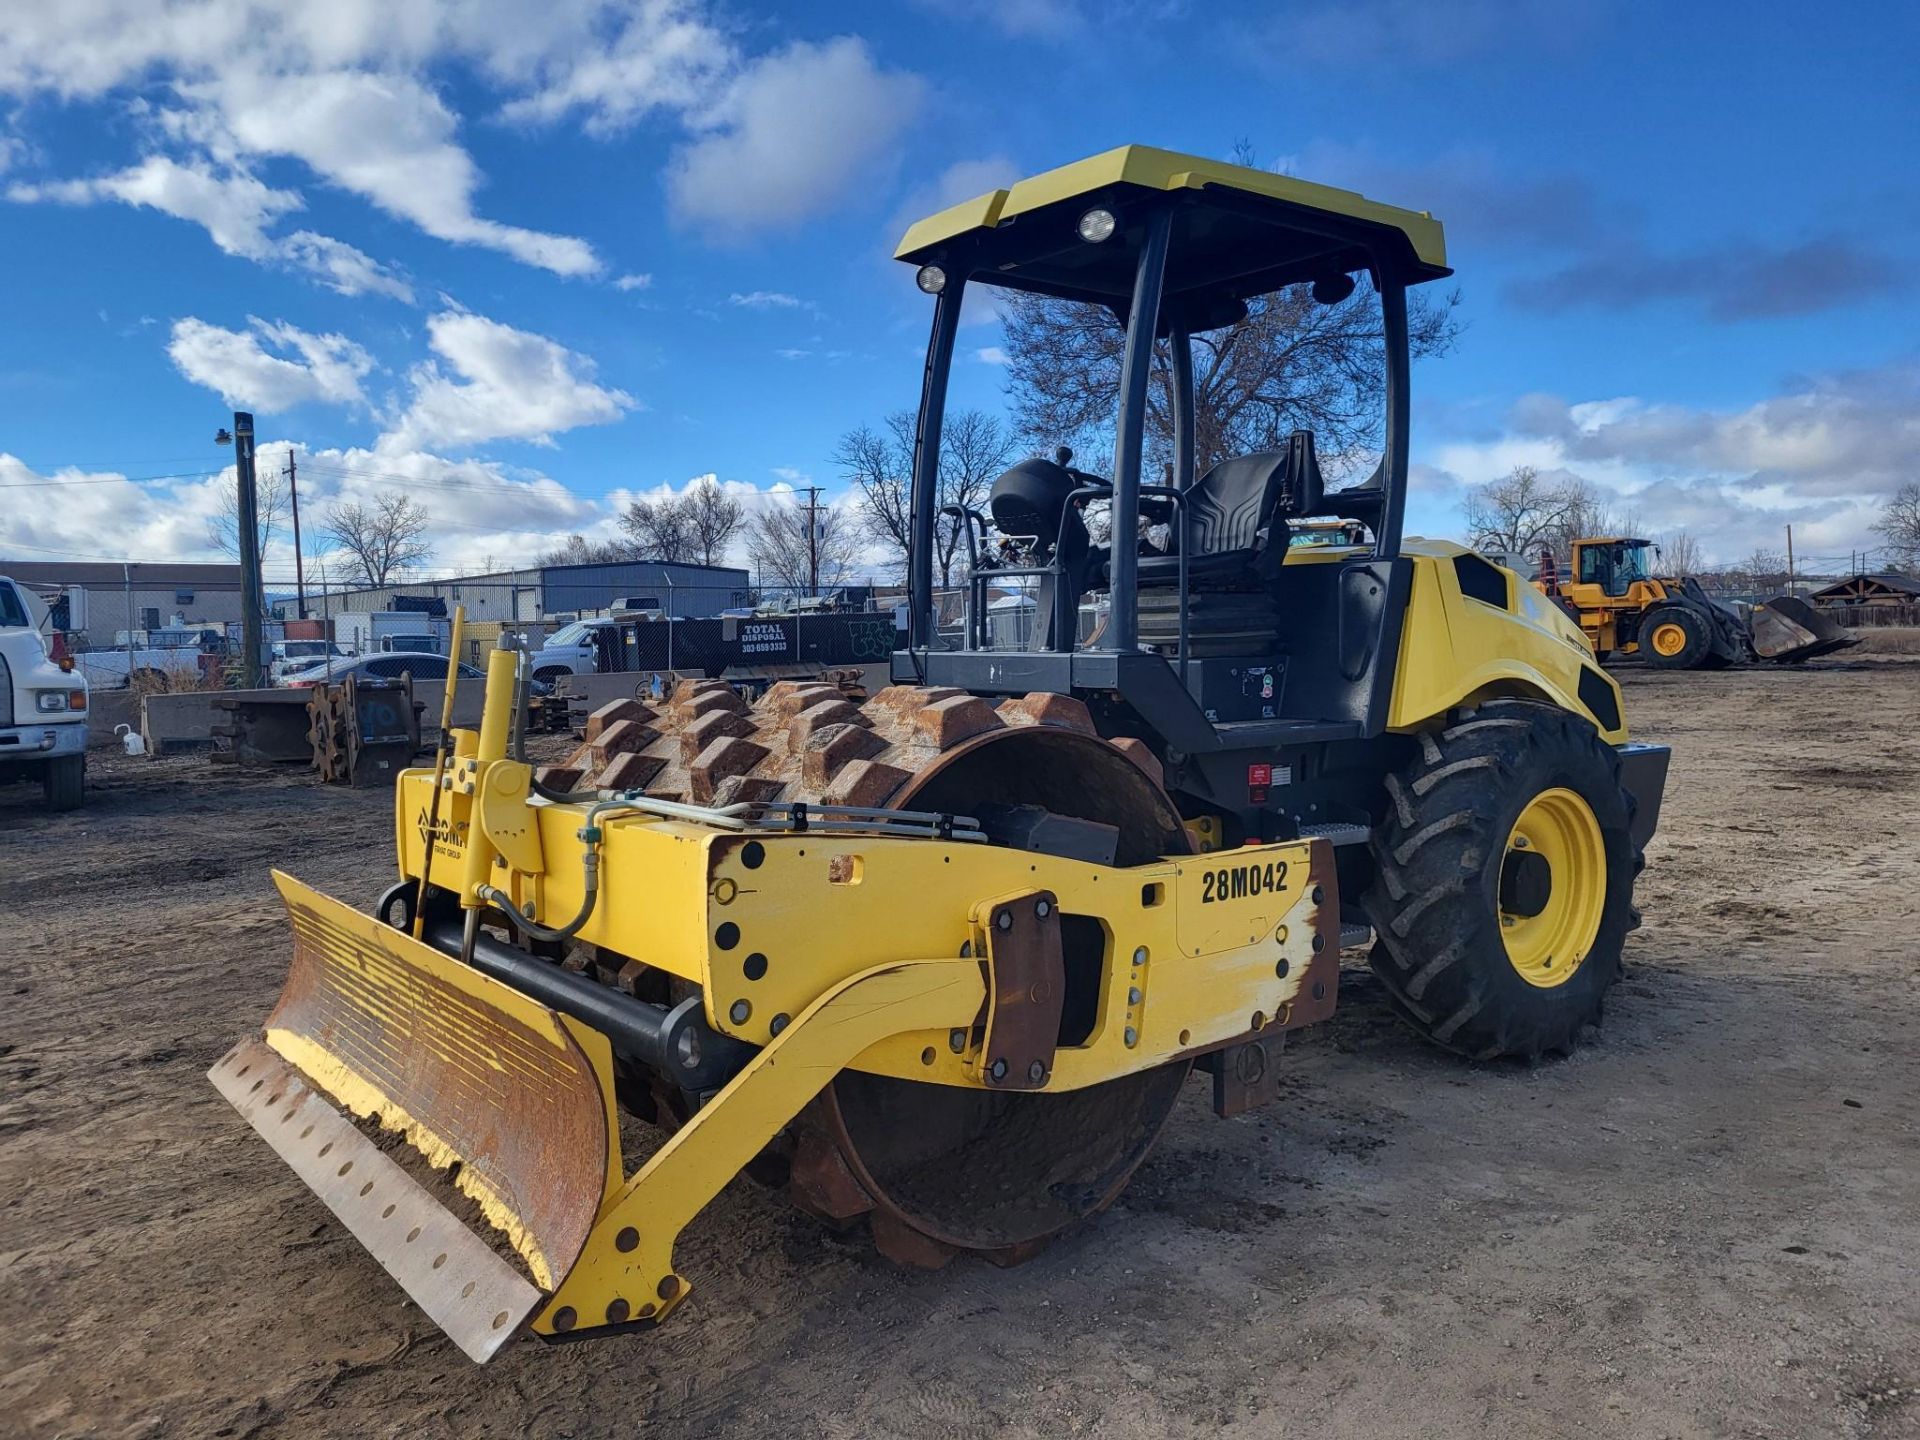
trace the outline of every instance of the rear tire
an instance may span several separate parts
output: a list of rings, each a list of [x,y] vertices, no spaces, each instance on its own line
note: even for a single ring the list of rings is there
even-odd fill
[[[1465,712],[1447,729],[1420,735],[1420,754],[1404,772],[1388,778],[1390,808],[1373,841],[1376,875],[1362,902],[1378,939],[1370,961],[1398,1013],[1423,1035],[1447,1049],[1478,1059],[1570,1052],[1585,1027],[1598,1024],[1606,992],[1620,975],[1625,937],[1638,923],[1631,896],[1640,860],[1630,832],[1633,801],[1621,783],[1619,757],[1587,721],[1555,706],[1502,700]]]
[[[46,764],[42,780],[46,809],[55,812],[71,811],[82,807],[84,800],[84,755],[69,755],[56,757]]]
[[[1639,651],[1649,665],[1665,669],[1685,669],[1700,668],[1709,661],[1713,644],[1713,637],[1708,620],[1691,610],[1678,605],[1664,605],[1651,610],[1644,618],[1638,632]]]

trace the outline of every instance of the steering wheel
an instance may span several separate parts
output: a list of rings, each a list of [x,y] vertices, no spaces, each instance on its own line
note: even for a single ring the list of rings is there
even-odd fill
[[[1109,479],[1072,467],[1073,452],[1069,446],[1061,445],[1054,451],[1054,461],[1064,471],[1077,487],[1097,487],[1111,492],[1112,484]],[[1082,497],[1078,503],[1083,505],[1101,496]]]

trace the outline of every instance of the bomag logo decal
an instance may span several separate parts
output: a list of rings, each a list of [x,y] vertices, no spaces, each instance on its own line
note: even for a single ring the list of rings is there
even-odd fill
[[[464,821],[456,822],[444,815],[436,821],[430,818],[429,813],[424,808],[418,813],[416,825],[423,842],[431,840],[439,850],[464,850],[467,842],[468,823]]]
[[[1268,862],[1230,867],[1206,872],[1203,876],[1202,904],[1251,898],[1282,891],[1286,886],[1288,863],[1282,859]]]

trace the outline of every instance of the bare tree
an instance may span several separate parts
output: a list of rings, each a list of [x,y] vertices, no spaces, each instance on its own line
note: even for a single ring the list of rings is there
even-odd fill
[[[636,556],[666,562],[679,562],[691,559],[694,551],[694,538],[689,514],[681,499],[670,494],[633,500],[619,518],[619,525],[625,533]]]
[[[740,500],[726,493],[713,474],[694,481],[681,498],[681,505],[685,513],[691,553],[704,565],[714,565],[722,561],[729,546],[744,524],[744,509]]]
[[[388,492],[367,505],[349,502],[336,503],[327,511],[323,532],[336,548],[345,551],[367,586],[379,588],[430,558],[433,546],[425,539],[429,521],[426,510],[410,498],[397,492]]]
[[[1476,487],[1465,498],[1464,511],[1471,542],[1478,549],[1502,552],[1531,561],[1537,559],[1539,550],[1557,539],[1564,525],[1569,501],[1565,488],[1542,477],[1534,466],[1518,465],[1505,477]]]
[[[632,548],[617,540],[590,540],[578,533],[569,535],[564,543],[537,556],[537,564],[544,566],[596,563],[614,563],[635,558]]]
[[[289,514],[289,491],[284,471],[269,470],[256,476],[257,561],[264,565],[267,552],[282,521]],[[220,509],[206,521],[208,539],[220,552],[236,560],[240,558],[238,486],[222,486]]]
[[[972,408],[955,413],[943,424],[940,463],[941,505],[957,505],[971,511],[983,508],[994,480],[1006,469],[1017,448],[1014,436],[998,417]],[[943,585],[952,584],[952,562],[965,537],[959,520],[945,516],[936,529],[936,554]]]
[[[1699,575],[1704,567],[1704,554],[1699,541],[1684,529],[1668,534],[1661,547],[1662,571],[1675,577],[1682,578]]]
[[[1908,481],[1885,504],[1874,528],[1883,539],[1889,555],[1890,568],[1912,572],[1920,569],[1920,483]]]
[[[881,432],[865,426],[843,434],[832,457],[843,475],[858,491],[862,522],[870,538],[892,552],[894,564],[903,568],[911,543],[911,481],[917,422],[914,413],[900,410],[889,416]],[[981,509],[994,479],[1005,469],[1018,448],[1014,436],[998,417],[973,408],[952,413],[943,424],[937,505]],[[956,517],[941,515],[935,521],[935,561],[943,586],[952,584],[954,562],[963,544],[963,533]]]
[[[1638,518],[1630,507],[1620,509],[1614,497],[1591,483],[1576,476],[1569,476],[1554,485],[1563,506],[1559,517],[1550,525],[1546,543],[1551,544],[1557,560],[1565,565],[1571,562],[1573,541],[1592,538],[1630,537],[1637,528]]]
[[[786,498],[774,498],[755,515],[747,530],[747,546],[759,585],[781,587],[796,593],[815,591],[814,570],[818,573],[818,589],[832,589],[849,581],[859,549],[859,519],[834,507],[818,507],[811,512],[816,529],[811,548],[808,535],[809,509]]]
[[[1764,591],[1776,590],[1784,585],[1788,578],[1785,555],[1762,546],[1758,548],[1738,567],[1754,589]]]
[[[1384,431],[1384,373],[1379,308],[1369,288],[1331,306],[1314,302],[1304,285],[1249,300],[1246,318],[1192,337],[1197,464],[1200,473],[1225,457],[1279,447],[1295,428],[1314,431],[1327,476],[1336,481],[1370,468]],[[1111,442],[1126,331],[1116,313],[1102,306],[1017,292],[1001,292],[1008,359],[1008,387],[1019,429],[1038,447],[1066,443],[1103,455]],[[1414,357],[1443,356],[1458,337],[1457,291],[1433,300],[1410,296],[1409,329]],[[1170,347],[1157,341],[1148,400],[1147,431],[1155,468],[1170,458],[1173,438]]]
[[[842,434],[831,457],[841,474],[855,489],[863,528],[874,542],[885,547],[895,568],[904,568],[911,541],[910,483],[914,446],[915,418],[911,412],[901,411],[889,416],[882,431],[864,425]]]

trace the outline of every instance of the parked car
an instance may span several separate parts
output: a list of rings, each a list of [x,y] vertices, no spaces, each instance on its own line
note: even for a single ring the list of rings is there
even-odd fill
[[[291,688],[309,688],[320,683],[339,684],[351,673],[362,680],[391,680],[410,673],[418,688],[441,685],[446,680],[448,659],[445,655],[429,652],[380,653],[346,660],[334,660],[290,676],[285,683]],[[463,661],[458,667],[461,680],[484,683],[485,671]],[[529,680],[529,695],[535,698],[545,698],[554,690],[551,684],[537,677]]]
[[[311,669],[329,659],[349,658],[351,652],[336,643],[321,639],[292,639],[273,642],[270,649],[269,667],[269,684],[279,685],[292,675]]]

